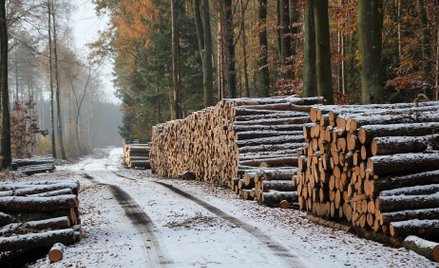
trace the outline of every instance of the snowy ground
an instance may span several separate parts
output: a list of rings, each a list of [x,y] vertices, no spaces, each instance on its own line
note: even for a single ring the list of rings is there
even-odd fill
[[[316,225],[305,219],[305,213],[299,211],[268,208],[261,206],[254,202],[239,200],[236,195],[225,189],[213,187],[199,182],[162,179],[153,175],[148,171],[123,169],[121,163],[122,148],[117,148],[98,159],[87,158],[75,165],[58,168],[56,172],[23,179],[62,179],[71,178],[81,180],[80,211],[85,233],[84,238],[78,243],[67,248],[64,259],[60,263],[50,264],[47,259],[40,259],[29,267],[209,267],[439,267],[434,263],[408,250],[385,247],[380,244],[356,237],[347,233]]]

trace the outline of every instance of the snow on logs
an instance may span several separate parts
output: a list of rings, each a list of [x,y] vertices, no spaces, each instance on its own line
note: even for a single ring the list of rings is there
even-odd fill
[[[40,173],[51,172],[55,170],[54,159],[52,156],[41,156],[37,157],[28,158],[20,159],[13,159],[12,163],[11,164],[11,168],[12,170],[16,170],[24,174],[29,175]]]
[[[82,236],[78,207],[79,203],[77,195],[79,191],[80,186],[78,181],[34,181],[30,182],[7,182],[0,184],[0,252],[8,252],[32,250],[36,248],[51,247],[56,243],[71,244],[80,240]]]
[[[150,144],[125,144],[123,150],[123,164],[128,168],[142,168],[147,169],[151,168],[149,157],[150,148]]]
[[[401,238],[411,234],[431,239],[438,239],[439,222],[439,102],[350,106],[314,106],[310,111],[311,123],[304,124],[303,130],[307,145],[298,157],[298,199],[300,207],[317,215],[339,221],[346,221],[360,228],[367,228]]]
[[[230,187],[238,193],[244,199],[266,200],[272,206],[279,205],[281,200],[297,201],[297,194],[290,194],[296,189],[291,184],[291,178],[297,171],[297,161],[295,156],[298,150],[304,146],[304,139],[301,131],[304,123],[310,120],[308,113],[312,105],[322,103],[322,98],[275,97],[273,98],[243,98],[222,100],[213,107],[209,107],[201,111],[195,112],[184,119],[170,121],[153,127],[151,151],[151,164],[153,172],[165,177],[176,177],[186,172],[193,172],[198,180],[209,182]],[[283,180],[288,182],[271,183],[265,186],[266,192],[262,190],[264,180],[276,181]],[[288,194],[283,194],[273,191],[281,191]]]

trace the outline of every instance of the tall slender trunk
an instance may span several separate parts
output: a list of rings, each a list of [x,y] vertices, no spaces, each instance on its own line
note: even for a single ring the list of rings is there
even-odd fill
[[[201,57],[203,74],[203,98],[205,107],[210,106],[214,104],[213,95],[213,77],[212,54],[212,47],[210,21],[209,9],[209,5],[207,0],[202,0],[202,2],[199,0],[194,0],[193,2],[195,23],[196,25],[197,35],[200,57]]]
[[[171,5],[172,27],[172,67],[173,71],[174,93],[174,106],[176,118],[179,119],[183,117],[181,103],[181,84],[180,78],[179,55],[179,37],[177,29],[177,21],[178,17],[177,12],[178,7],[177,6],[177,0],[171,0]]]
[[[436,88],[435,99],[438,100],[439,100],[439,26],[437,26],[436,33],[436,62],[435,79],[435,90]]]
[[[314,15],[316,46],[316,63],[317,85],[318,94],[324,97],[329,105],[334,103],[332,81],[332,77],[330,51],[329,19],[328,14],[328,0],[318,0],[313,2],[314,6]]]
[[[0,82],[2,117],[2,127],[1,134],[2,132],[1,143],[1,170],[9,167],[12,161],[11,154],[11,144],[10,121],[9,100],[8,77],[8,37],[6,17],[6,1],[2,0],[0,3],[0,71]]]
[[[382,8],[383,0],[359,0],[359,14],[358,18],[360,58],[361,70],[360,72],[361,76],[362,100],[363,104],[374,103],[382,103],[383,99],[383,93],[381,73],[381,54],[382,32],[383,23]]]
[[[259,0],[259,31],[259,39],[260,53],[258,63],[258,73],[260,89],[259,91],[259,95],[268,97],[270,94],[269,67],[268,69],[268,49],[267,26],[267,0]]]
[[[402,37],[401,32],[401,7],[401,0],[396,0],[397,2],[397,20],[398,18],[397,27],[397,31],[398,49],[398,64],[401,64],[402,51],[402,47],[401,38]]]
[[[432,56],[432,47],[430,44],[430,34],[428,26],[428,19],[424,0],[417,0],[418,17],[419,25],[422,35],[421,39],[422,45],[421,52],[422,58],[422,63],[424,80],[428,85],[430,81],[430,77],[432,69],[432,65],[430,61]],[[426,90],[428,89],[424,88],[424,94],[428,95],[427,94]]]
[[[316,56],[315,51],[316,47],[315,38],[314,15],[313,8],[314,2],[319,0],[307,0],[305,6],[305,20],[304,25],[305,29],[304,44],[304,96],[309,97],[318,95],[317,93],[316,70]]]
[[[233,17],[233,9],[232,0],[224,0],[225,28],[225,44],[226,48],[227,68],[227,82],[229,89],[230,93],[230,97],[235,98],[237,97],[236,77],[235,56],[234,30]]]
[[[60,88],[60,78],[58,66],[57,42],[57,31],[55,11],[54,9],[53,0],[52,1],[52,10],[53,32],[53,51],[55,59],[54,60],[55,75],[56,87],[56,94],[57,116],[57,130],[60,147],[62,160],[66,160],[67,159],[64,146],[63,139],[63,130],[62,121],[61,106],[60,93],[61,95]]]
[[[56,142],[55,133],[55,128],[54,105],[54,98],[53,75],[53,57],[52,34],[52,0],[48,0],[47,4],[48,6],[48,33],[49,43],[48,41],[49,47],[49,80],[50,86],[49,84],[50,90],[50,110],[51,132],[51,137],[52,153],[52,157],[57,158]]]
[[[243,2],[243,0],[240,0],[241,21],[242,46],[243,58],[243,63],[244,71],[243,69],[244,75],[244,83],[246,95],[248,97],[250,97],[250,92],[248,74],[247,54],[246,47],[247,43],[246,40],[245,19],[245,8]]]
[[[281,76],[285,79],[292,79],[292,74],[290,58],[291,54],[291,50],[290,45],[291,45],[289,36],[290,32],[289,28],[290,24],[289,15],[289,0],[280,0],[280,22],[281,44],[280,54],[281,66]]]

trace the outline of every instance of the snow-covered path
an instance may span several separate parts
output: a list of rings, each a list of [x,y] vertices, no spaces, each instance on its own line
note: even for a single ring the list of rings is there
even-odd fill
[[[358,238],[350,234],[315,225],[306,220],[303,211],[275,209],[263,207],[254,202],[240,200],[230,191],[193,181],[181,181],[157,178],[148,171],[132,170],[123,170],[120,164],[122,149],[113,149],[108,156],[98,159],[88,158],[75,165],[69,166],[52,174],[41,176],[72,177],[81,180],[80,207],[85,233],[84,240],[67,248],[64,260],[58,263],[50,264],[43,258],[31,267],[292,267],[437,267],[434,263],[407,250],[389,248],[377,243]]]

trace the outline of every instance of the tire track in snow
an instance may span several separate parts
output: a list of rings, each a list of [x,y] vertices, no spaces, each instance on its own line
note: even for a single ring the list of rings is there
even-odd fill
[[[113,195],[125,212],[126,216],[130,219],[133,224],[143,236],[148,258],[149,266],[147,267],[165,267],[172,262],[169,261],[162,252],[158,241],[154,233],[153,227],[153,223],[151,219],[134,199],[126,192],[116,185],[102,183],[97,180],[92,176],[88,174],[82,174],[82,176],[90,181],[95,184],[100,185],[108,186],[113,194]]]
[[[300,258],[300,257],[291,253],[288,249],[272,239],[267,235],[253,226],[246,223],[230,215],[216,207],[206,202],[201,200],[194,196],[190,194],[172,186],[172,185],[157,181],[153,181],[158,184],[159,184],[184,197],[190,200],[203,207],[209,211],[217,216],[226,220],[238,227],[244,230],[261,242],[271,250],[275,255],[279,257],[287,263],[291,268],[300,267],[308,267]]]

